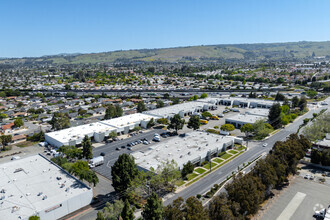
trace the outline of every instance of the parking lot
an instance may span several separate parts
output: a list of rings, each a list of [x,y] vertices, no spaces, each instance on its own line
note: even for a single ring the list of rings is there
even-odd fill
[[[277,220],[292,219],[307,220],[314,219],[313,216],[314,212],[319,210],[323,208],[327,208],[330,203],[330,186],[326,184],[322,184],[312,180],[304,179],[304,177],[298,176],[293,180],[287,188],[282,190],[281,194],[277,197],[274,197],[271,205],[264,212],[261,218],[263,220]]]
[[[136,151],[140,151],[147,150],[150,145],[146,145],[142,143],[131,147],[131,151],[127,149],[127,144],[140,140],[145,138],[151,142],[151,144],[153,143],[152,138],[153,138],[155,133],[161,134],[165,131],[161,129],[154,129],[152,130],[144,133],[140,133],[135,136],[130,137],[123,140],[115,141],[93,149],[93,153],[94,157],[98,156],[102,153],[104,153],[105,154],[104,159],[104,164],[103,164],[92,169],[96,171],[96,172],[109,179],[111,179],[111,167],[116,161],[120,155],[124,153],[128,154],[133,152]],[[162,136],[161,139],[163,139]]]

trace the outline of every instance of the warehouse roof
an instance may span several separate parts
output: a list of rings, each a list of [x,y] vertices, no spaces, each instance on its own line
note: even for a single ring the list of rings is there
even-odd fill
[[[0,165],[0,199],[0,213],[1,219],[19,219],[19,215],[23,219],[36,214],[41,211],[53,208],[55,209],[54,205],[57,205],[64,201],[81,194],[91,189],[40,155],[36,155],[29,157],[9,162]]]
[[[179,104],[169,106],[152,110],[144,112],[145,113],[155,115],[162,117],[166,117],[170,115],[178,114],[181,111],[185,112],[189,111],[193,111],[197,108],[203,108],[203,106],[207,103],[203,103],[194,101],[192,102],[187,102]]]
[[[256,122],[258,120],[267,120],[267,118],[263,116],[252,115],[246,114],[245,115],[241,114],[239,114],[226,118],[226,122],[227,120],[230,121],[234,121],[244,123],[248,123],[252,124]]]
[[[151,115],[140,113],[135,113],[137,114],[132,114],[123,116],[116,118],[111,119],[103,121],[101,123],[112,126],[118,128],[125,127],[133,124],[138,123],[142,121],[148,121],[152,118],[154,118],[156,117]]]
[[[246,114],[253,115],[262,116],[267,117],[269,113],[269,109],[265,109],[255,108],[254,109],[250,109],[246,111]]]
[[[100,122],[96,122],[96,123],[87,124],[69,128],[61,130],[48,133],[46,135],[59,141],[63,143],[69,142],[70,140],[74,140],[84,138],[86,134],[87,135],[92,135],[96,133],[115,130],[116,128],[107,124],[104,124]]]
[[[218,149],[222,149],[223,144],[233,143],[233,141],[237,138],[228,136],[222,136],[214,134],[210,134],[206,132],[202,132],[194,131],[195,132],[188,133],[183,137],[178,136],[169,139],[165,139],[161,142],[150,147],[148,151],[142,152],[138,152],[132,153],[135,159],[136,164],[141,167],[149,171],[151,167],[155,169],[163,162],[170,161],[174,160],[178,165],[180,169],[182,166],[189,161],[193,161],[200,158],[200,157],[205,158],[208,151],[212,151]]]

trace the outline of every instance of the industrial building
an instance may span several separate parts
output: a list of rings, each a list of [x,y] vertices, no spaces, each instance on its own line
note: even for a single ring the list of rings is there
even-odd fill
[[[146,128],[149,121],[153,118],[156,120],[160,118],[164,118],[171,119],[175,114],[179,114],[182,117],[188,116],[197,113],[210,110],[211,109],[216,109],[216,105],[236,105],[240,107],[257,108],[264,108],[266,111],[259,110],[250,110],[247,114],[251,115],[244,121],[234,121],[234,119],[241,119],[243,116],[238,116],[228,122],[233,124],[238,128],[246,123],[253,123],[259,118],[253,116],[266,116],[266,112],[273,105],[274,101],[254,99],[223,97],[217,98],[207,98],[165,107],[134,114],[124,116],[94,123],[83,125],[45,134],[45,140],[51,145],[57,147],[65,145],[79,145],[85,136],[86,135],[96,142],[100,142],[112,132],[119,134],[126,134],[136,126]]]
[[[245,114],[252,115],[267,117],[268,117],[269,113],[269,109],[265,109],[253,108],[254,109],[250,109],[245,112]]]
[[[206,111],[210,109],[215,108],[215,105],[211,103],[207,103],[201,102],[194,101],[190,102],[187,102],[175,105],[165,107],[152,110],[144,112],[144,113],[163,118],[171,119],[175,114],[179,114],[182,117],[191,115],[196,112],[201,112]]]
[[[156,120],[161,118],[155,115],[152,115],[140,113],[134,113],[136,114],[132,114],[119,117],[108,120],[102,121],[100,123],[111,126],[116,128],[116,132],[119,133],[127,133],[135,127],[138,126],[142,126],[140,127],[146,128],[149,121],[153,118]]]
[[[161,163],[174,160],[178,165],[179,169],[182,169],[184,165],[189,161],[195,164],[199,164],[202,162],[211,158],[211,156],[216,155],[221,152],[231,147],[236,143],[241,144],[243,139],[237,137],[229,136],[222,136],[215,134],[208,133],[204,131],[193,131],[193,132],[162,141],[162,142],[152,146],[147,151],[143,152],[135,152],[131,154],[135,159],[137,165],[140,170],[150,170],[151,168],[156,169]]]
[[[160,117],[146,114],[137,113],[135,114],[127,115],[120,117],[94,123],[82,125],[61,130],[48,133],[45,134],[45,141],[52,146],[59,147],[65,145],[69,145],[73,146],[81,144],[82,141],[86,135],[90,138],[96,142],[100,142],[112,132],[119,134],[123,134],[127,133],[131,130],[136,126],[140,126],[146,128],[148,123],[151,118],[157,119]]]
[[[271,107],[275,102],[271,100],[254,99],[246,98],[228,97],[224,98],[218,97],[220,98],[212,98],[200,99],[199,102],[203,102],[212,104],[217,105],[222,105],[231,106],[235,105],[239,107],[248,108],[261,108],[270,109]]]
[[[16,160],[6,163],[0,165],[0,214],[0,219],[27,219],[31,216],[35,215],[39,216],[42,220],[53,220],[58,219],[91,203],[93,196],[92,189],[74,177],[69,174],[61,168],[47,159],[40,155],[35,155],[22,159]]]
[[[95,140],[97,142],[99,142],[103,140],[105,136],[108,136],[112,131],[116,132],[116,128],[112,126],[98,122],[95,123],[87,124],[69,128],[61,130],[48,133],[45,134],[45,141],[49,144],[53,146],[58,147],[65,145],[69,145],[73,146],[81,144],[82,141],[86,135],[91,138]]]
[[[235,128],[239,129],[245,124],[251,124],[253,125],[256,121],[261,120],[267,120],[267,117],[255,115],[248,114],[242,115],[244,114],[238,114],[231,117],[225,119],[225,123],[227,124],[231,124],[235,126]]]

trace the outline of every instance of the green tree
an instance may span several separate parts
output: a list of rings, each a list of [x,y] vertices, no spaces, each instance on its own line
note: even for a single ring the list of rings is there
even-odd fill
[[[269,111],[269,115],[268,116],[269,122],[272,126],[272,127],[276,129],[281,127],[281,111],[282,113],[281,105],[278,103],[274,104],[273,104]]]
[[[278,92],[275,97],[275,101],[284,101],[285,100],[285,96],[279,92]]]
[[[82,152],[82,156],[86,159],[89,160],[87,159],[92,159],[93,157],[92,148],[92,144],[90,139],[86,134],[82,142],[82,148],[83,148]]]
[[[290,112],[289,113],[290,109],[288,105],[282,105],[281,108],[281,112],[284,114],[289,114]]]
[[[82,159],[82,150],[74,146],[61,146],[58,150],[59,153],[63,153],[66,157],[68,159],[71,161],[74,161],[78,159]]]
[[[164,216],[166,220],[185,220],[185,213],[183,207],[184,203],[184,199],[181,197],[180,197],[175,200],[174,200],[172,204],[170,204],[164,208]]]
[[[23,126],[24,124],[23,120],[20,118],[19,118],[15,120],[14,123],[15,127],[19,128]]]
[[[65,86],[65,90],[71,90],[71,86],[67,84]]]
[[[195,115],[191,116],[188,122],[188,128],[193,128],[191,129],[196,130],[200,128],[200,119],[198,115]]]
[[[300,100],[298,106],[299,104],[300,111],[302,111],[306,108],[307,104],[307,100],[305,96],[302,96]]]
[[[29,220],[40,220],[40,217],[38,216],[31,216],[30,215]]]
[[[202,93],[200,97],[202,99],[207,98],[209,96],[205,93]]]
[[[250,133],[251,134],[254,130],[253,125],[249,124],[245,124],[241,127],[240,131],[246,134],[244,135],[247,137],[248,137]]]
[[[260,140],[264,138],[270,134],[273,130],[273,127],[269,124],[267,123],[263,120],[257,120],[253,125],[253,133],[256,139]]]
[[[51,122],[50,120],[50,125],[51,123],[53,129],[58,130],[59,130],[71,127],[70,126],[70,120],[68,114],[66,113],[55,112],[53,115]]]
[[[169,124],[169,122],[167,118],[159,118],[161,119],[157,119],[157,123],[165,125]]]
[[[195,167],[189,160],[185,165],[184,163],[183,169],[181,171],[182,178],[185,179],[187,175],[193,172],[194,171],[194,167]]]
[[[135,217],[134,214],[133,210],[131,208],[129,203],[127,199],[126,198],[124,205],[124,206],[121,213],[120,217],[124,220],[134,220]]]
[[[3,148],[4,150],[6,145],[7,147],[8,143],[10,143],[12,140],[12,135],[1,135],[0,138],[1,143],[3,146]]]
[[[212,117],[212,114],[210,112],[206,111],[202,113],[202,115],[205,119],[206,118]]]
[[[114,164],[111,168],[112,181],[112,185],[114,188],[116,192],[120,193],[120,196],[125,197],[126,190],[132,185],[132,182],[134,178],[138,175],[138,170],[133,157],[129,155],[124,153],[125,154],[120,155],[116,162]]]
[[[179,132],[177,131],[183,128],[185,121],[183,118],[182,120],[179,114],[176,114],[171,118],[170,123],[168,127],[169,129],[173,129],[177,132],[175,133]]]
[[[106,109],[105,115],[104,118],[106,120],[111,119],[115,117],[116,117],[116,107],[112,105],[109,105]]]
[[[6,118],[7,118],[7,115],[4,113],[0,113],[0,121],[1,121]]]
[[[296,96],[294,96],[291,101],[292,103],[292,108],[298,107],[299,105],[299,98]]]
[[[155,125],[154,118],[151,118],[147,124],[147,128],[150,128],[154,126]]]
[[[239,211],[240,211],[240,207],[238,203],[234,202],[231,201],[228,197],[226,193],[220,193],[220,195],[213,198],[210,203],[209,208],[209,215],[210,219],[224,220],[239,219],[243,219],[240,214]]]
[[[97,220],[118,220],[119,217],[122,211],[124,206],[124,202],[121,200],[115,200],[114,203],[111,203],[107,202],[102,210],[98,212]]]
[[[244,176],[238,175],[238,177],[234,178],[233,182],[225,187],[228,193],[229,198],[233,201],[239,203],[241,208],[241,212],[243,212],[247,211],[248,214],[255,214],[259,208],[259,205],[263,202],[264,198],[265,186],[264,186],[259,178],[248,174]],[[246,213],[242,213],[240,214],[244,214]]]
[[[208,214],[207,210],[203,207],[202,202],[198,200],[195,196],[191,196],[193,197],[189,197],[186,201],[185,208],[186,212],[185,219],[188,220],[208,220]]]
[[[308,90],[306,93],[308,97],[310,97],[312,99],[316,97],[318,93],[317,91],[312,90]]]
[[[234,125],[230,124],[225,124],[223,125],[219,128],[223,131],[231,131],[235,130],[235,129]]]
[[[115,106],[116,112],[116,117],[121,117],[123,114],[123,110],[118,104]]]
[[[157,108],[161,108],[164,107],[164,102],[160,100],[158,100],[156,106]]]
[[[148,220],[158,220],[163,219],[163,213],[164,211],[162,201],[160,198],[158,198],[157,194],[153,192],[149,197],[142,213],[143,219]]]
[[[141,102],[138,102],[137,108],[137,112],[141,113],[147,110],[147,109],[143,101],[139,101]]]
[[[81,116],[86,114],[87,112],[87,110],[81,109],[79,109],[78,112],[79,116],[80,114]]]

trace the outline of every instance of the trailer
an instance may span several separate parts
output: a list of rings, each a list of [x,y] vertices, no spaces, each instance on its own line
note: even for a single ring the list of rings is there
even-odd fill
[[[89,166],[92,168],[103,164],[104,162],[104,157],[102,156],[97,156],[99,157],[95,157],[89,161]]]

